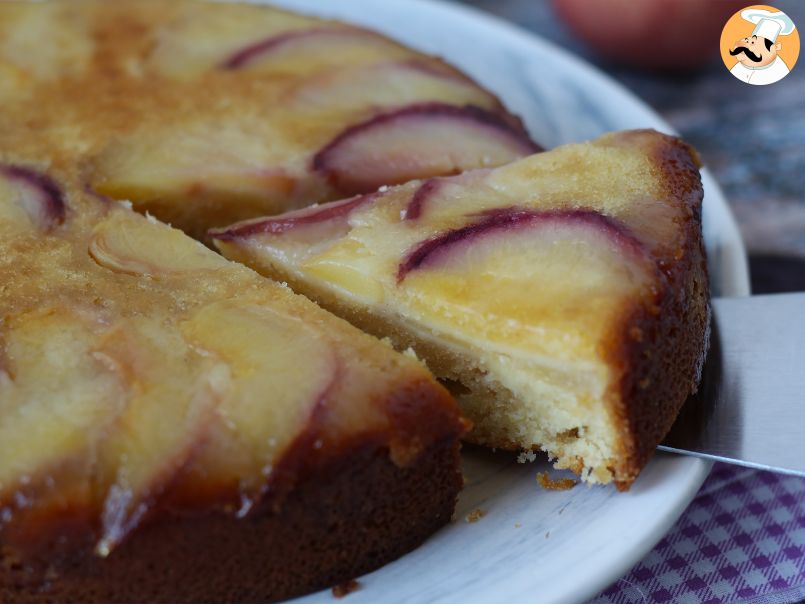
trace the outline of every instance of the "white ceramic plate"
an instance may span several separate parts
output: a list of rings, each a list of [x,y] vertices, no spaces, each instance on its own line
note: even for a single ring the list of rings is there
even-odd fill
[[[655,545],[685,509],[708,473],[710,465],[704,461],[658,453],[627,494],[612,489],[579,487],[563,492],[546,492],[537,486],[534,475],[549,468],[545,460],[519,465],[511,454],[471,450],[463,455],[468,483],[461,496],[456,520],[412,553],[360,579],[363,588],[347,597],[348,604],[423,602],[583,602],[623,575]],[[339,18],[371,27],[420,50],[443,56],[498,94],[512,110],[523,117],[535,139],[547,147],[595,137],[606,131],[647,126],[672,133],[670,126],[638,99],[597,70],[552,45],[516,27],[464,6],[421,0],[273,0],[275,4],[311,14]],[[719,295],[746,295],[749,291],[745,252],[733,218],[717,185],[705,170],[704,228],[714,292]],[[333,602],[330,592],[322,592],[298,599],[305,604]],[[476,523],[465,522],[464,516],[477,508],[487,513]]]

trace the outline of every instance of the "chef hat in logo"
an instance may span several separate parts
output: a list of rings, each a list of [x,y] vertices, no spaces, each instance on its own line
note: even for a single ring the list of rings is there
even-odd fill
[[[779,12],[773,12],[763,9],[756,9],[752,8],[741,11],[741,17],[745,20],[756,24],[752,34],[762,37],[774,42],[779,35],[788,35],[796,28],[793,22],[785,13]]]

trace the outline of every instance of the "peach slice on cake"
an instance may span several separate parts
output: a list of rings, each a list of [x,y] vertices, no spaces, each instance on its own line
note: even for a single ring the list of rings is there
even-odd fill
[[[681,141],[650,130],[611,134],[587,144],[569,145],[494,169],[412,183],[377,192],[368,203],[336,202],[311,210],[303,222],[285,214],[211,232],[222,252],[288,284],[375,335],[388,336],[398,347],[412,346],[453,390],[475,426],[468,439],[497,448],[543,448],[562,467],[574,469],[590,482],[613,482],[628,488],[672,423],[686,396],[696,389],[697,367],[706,345],[708,294],[700,225],[701,190],[695,153]],[[318,238],[313,246],[300,245],[314,234]]]
[[[82,309],[45,308],[5,318],[0,338],[3,344],[0,374],[0,506],[8,501],[16,490],[27,484],[58,476],[60,468],[79,462],[93,453],[93,442],[100,438],[111,417],[122,409],[123,384],[93,353],[91,342],[102,329],[102,321]],[[85,468],[85,479],[89,474],[89,469]]]
[[[307,29],[299,29],[266,38],[238,50],[222,61],[220,68],[230,70],[250,69],[265,70],[278,69],[295,73],[313,68],[319,69],[323,66],[359,65],[365,62],[374,62],[379,53],[389,57],[400,56],[410,56],[409,50],[372,31],[344,25],[323,25]]]
[[[437,103],[415,105],[377,116],[363,123],[349,127],[313,157],[313,168],[326,176],[336,189],[345,194],[356,194],[374,191],[381,186],[404,183],[412,178],[456,174],[468,169],[499,165],[539,150],[523,130],[497,115],[473,106],[458,107]]]
[[[295,255],[306,256],[320,244],[328,246],[332,240],[349,232],[349,216],[361,207],[371,203],[378,194],[370,193],[318,206],[318,205],[287,213],[277,220],[260,218],[242,222],[235,227],[215,232],[220,240],[238,239],[262,233],[281,233],[292,229],[296,235],[283,252],[287,255]]]
[[[107,365],[107,370],[118,374],[126,388],[123,407],[98,445],[100,462],[95,479],[99,500],[103,501],[102,535],[95,549],[101,556],[107,556],[142,519],[178,471],[185,465],[213,421],[215,410],[228,388],[228,368],[214,359],[188,348],[182,338],[153,319],[141,317],[121,321],[105,333],[96,343],[94,355]]]
[[[445,323],[445,329],[463,325],[485,340],[512,348],[559,354],[546,345],[546,341],[561,341],[560,350],[571,351],[576,346],[585,347],[585,339],[603,327],[599,317],[616,314],[623,298],[639,299],[656,278],[654,266],[642,245],[623,224],[593,210],[531,210],[504,208],[486,213],[467,226],[442,233],[413,247],[401,261],[397,273],[398,287],[411,290],[410,302],[417,315],[433,314],[436,322]]]
[[[263,493],[274,467],[281,454],[311,421],[313,413],[324,403],[338,375],[338,365],[331,343],[299,319],[270,308],[254,305],[219,302],[205,307],[182,325],[182,332],[190,344],[226,364],[229,373],[230,389],[217,408],[221,426],[230,434],[235,444],[223,458],[228,471],[241,464],[239,488],[244,506],[240,513],[245,513]],[[268,408],[265,404],[266,392],[271,392],[272,403]]]
[[[392,60],[355,67],[340,67],[303,79],[287,98],[294,107],[307,110],[331,111],[335,108],[345,110],[358,105],[366,105],[377,108],[401,107],[419,102],[423,99],[459,106],[471,105],[505,115],[505,111],[498,100],[490,93],[480,87],[466,76],[448,65],[416,58],[406,58],[399,60]]]
[[[225,267],[228,263],[220,257],[213,255],[200,243],[191,242],[179,231],[155,222],[149,224],[145,222],[128,220],[126,214],[116,213],[95,226],[88,248],[90,256],[101,266],[110,270],[135,275],[157,276],[168,273],[179,273],[187,271],[216,270]],[[159,245],[154,245],[152,241],[156,229],[162,230]]]
[[[230,116],[215,122],[195,119],[162,126],[156,131],[145,130],[109,145],[94,160],[94,174],[91,185],[98,193],[116,199],[130,200],[138,211],[150,213],[196,237],[202,237],[204,226],[230,220],[241,220],[260,213],[286,207],[294,200],[297,190],[308,193],[314,198],[321,195],[322,186],[309,182],[314,191],[306,191],[300,180],[305,177],[306,169],[303,164],[298,169],[292,160],[278,156],[277,149],[283,147],[285,136],[272,128],[270,121],[260,125],[261,135],[258,140],[255,128],[251,133],[237,116]],[[294,144],[289,142],[284,148],[291,158],[294,154]],[[168,147],[163,144],[166,138],[175,142]]]
[[[57,184],[48,178],[31,169],[21,166],[0,164],[0,195],[8,201],[0,206],[0,219],[6,222],[32,226],[40,231],[47,232],[64,222],[66,209],[62,193]]]

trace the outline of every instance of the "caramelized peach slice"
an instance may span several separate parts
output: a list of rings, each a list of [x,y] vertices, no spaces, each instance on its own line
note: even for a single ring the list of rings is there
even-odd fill
[[[262,495],[275,462],[288,446],[308,428],[317,409],[327,404],[327,393],[337,378],[338,366],[332,345],[300,319],[263,306],[229,302],[218,302],[205,307],[181,327],[185,338],[194,346],[227,364],[233,379],[233,388],[218,407],[217,412],[230,440],[235,443],[225,458],[216,454],[217,446],[227,446],[219,438],[205,456],[208,472],[215,476],[215,467],[225,468],[220,474],[239,475],[245,513],[253,502]]]
[[[481,334],[493,341],[503,341],[515,346],[528,341],[538,341],[545,329],[560,329],[567,343],[577,334],[598,331],[601,317],[609,310],[616,312],[625,295],[633,296],[654,281],[656,269],[644,247],[621,223],[591,210],[564,210],[542,211],[510,209],[485,212],[476,223],[438,235],[414,247],[400,263],[397,276],[398,286],[408,293],[415,308],[448,322]]]
[[[258,218],[220,229],[213,229],[209,232],[218,240],[230,240],[265,233],[275,234],[326,223],[342,223],[356,209],[372,201],[375,196],[371,194],[367,194],[321,205],[315,205],[295,211],[286,213],[277,218]]]
[[[215,359],[190,349],[180,335],[157,320],[141,317],[125,320],[105,334],[94,354],[127,386],[126,407],[100,444],[99,455],[101,462],[97,478],[98,498],[103,501],[102,536],[95,549],[101,555],[107,555],[146,514],[150,505],[187,461],[200,443],[214,418],[214,410],[229,390],[229,367]]]
[[[382,185],[392,185],[423,177],[456,174],[470,169],[499,165],[539,150],[525,132],[493,113],[471,106],[459,107],[437,103],[410,106],[391,113],[383,114],[345,130],[313,157],[313,168],[326,176],[339,191],[346,194],[356,194],[374,191]]]
[[[314,66],[357,64],[363,61],[375,62],[379,52],[382,56],[397,55],[404,56],[412,54],[408,50],[376,33],[355,27],[333,25],[301,30],[295,30],[270,37],[245,47],[234,53],[222,62],[221,67],[228,70],[251,69],[266,69],[277,67],[286,70],[293,66],[297,67],[296,71]]]
[[[371,204],[377,194],[367,194],[318,206],[314,206],[287,213],[277,218],[260,218],[243,222],[224,228],[211,230],[210,235],[217,246],[223,250],[237,247],[238,242],[263,235],[281,234],[290,231],[294,231],[294,237],[288,240],[288,246],[284,251],[289,259],[307,256],[349,232],[349,216],[357,209]]]
[[[353,109],[357,107],[400,107],[425,100],[434,101],[461,106],[471,104],[492,111],[500,111],[501,107],[496,98],[460,73],[448,67],[418,59],[405,59],[356,67],[352,66],[316,74],[302,83],[288,99],[297,107],[331,109]]]
[[[63,222],[65,218],[66,210],[62,192],[58,185],[48,177],[29,168],[13,165],[0,165],[0,219],[16,224],[32,225],[43,232],[48,232]]]
[[[94,355],[90,344],[102,325],[91,318],[64,308],[54,308],[8,318],[5,323],[3,365],[0,369],[0,500],[4,499],[25,483],[41,482],[64,465],[92,454],[94,445],[109,422],[122,409],[125,389],[118,376],[108,370],[104,363]]]
[[[382,193],[372,193],[287,213],[278,218],[265,218],[248,221],[225,228],[209,231],[214,243],[227,257],[236,260],[248,261],[251,250],[265,240],[269,247],[286,262],[303,265],[305,260],[327,250],[330,246],[348,233],[351,229],[350,218],[354,212],[370,206]],[[360,290],[363,295],[377,301],[382,298],[382,290],[377,282],[371,278],[371,266],[356,267],[350,280],[354,289],[360,283]],[[319,276],[326,279],[330,276],[325,262],[310,268]],[[339,263],[339,268],[333,276],[333,282],[337,283],[343,268]],[[367,262],[371,262],[370,255],[358,253]],[[282,242],[270,241],[276,236],[282,237]],[[343,253],[355,255],[353,247]]]
[[[198,270],[212,270],[222,268],[228,264],[224,259],[199,243],[185,236],[182,232],[159,223],[144,220],[124,212],[116,212],[96,226],[89,244],[89,254],[99,265],[110,270],[129,274],[154,276],[167,273]]]
[[[421,243],[412,250],[400,265],[398,275],[398,283],[402,281],[410,271],[439,263],[442,258],[455,258],[455,248],[462,245],[472,245],[479,237],[487,244],[490,239],[489,234],[502,234],[506,236],[516,231],[530,226],[541,227],[552,227],[555,234],[578,227],[590,230],[590,237],[594,234],[606,234],[610,240],[625,252],[640,255],[643,249],[642,244],[631,235],[625,227],[609,217],[591,210],[551,210],[541,211],[513,208],[502,208],[480,213],[481,220],[468,226],[445,233]],[[531,233],[535,236],[543,233]]]
[[[168,126],[156,136],[153,132],[145,131],[111,144],[99,154],[95,161],[95,177],[91,185],[98,193],[116,199],[131,199],[137,211],[146,211],[196,237],[211,227],[283,210],[296,193],[314,198],[320,193],[303,189],[316,184],[300,184],[299,177],[307,171],[303,152],[298,152],[298,169],[286,167],[295,161],[295,142],[281,140],[283,135],[269,124],[262,124],[258,130],[248,131],[236,115],[225,121],[203,121],[178,123]],[[169,146],[164,144],[165,139],[174,141]]]

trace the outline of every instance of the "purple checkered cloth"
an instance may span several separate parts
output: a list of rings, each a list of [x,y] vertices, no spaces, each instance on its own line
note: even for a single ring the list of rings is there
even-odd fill
[[[626,575],[592,601],[590,604],[662,603],[683,604],[749,603],[754,604],[789,604],[805,600],[805,479],[717,463],[691,505],[672,529],[649,554]]]

